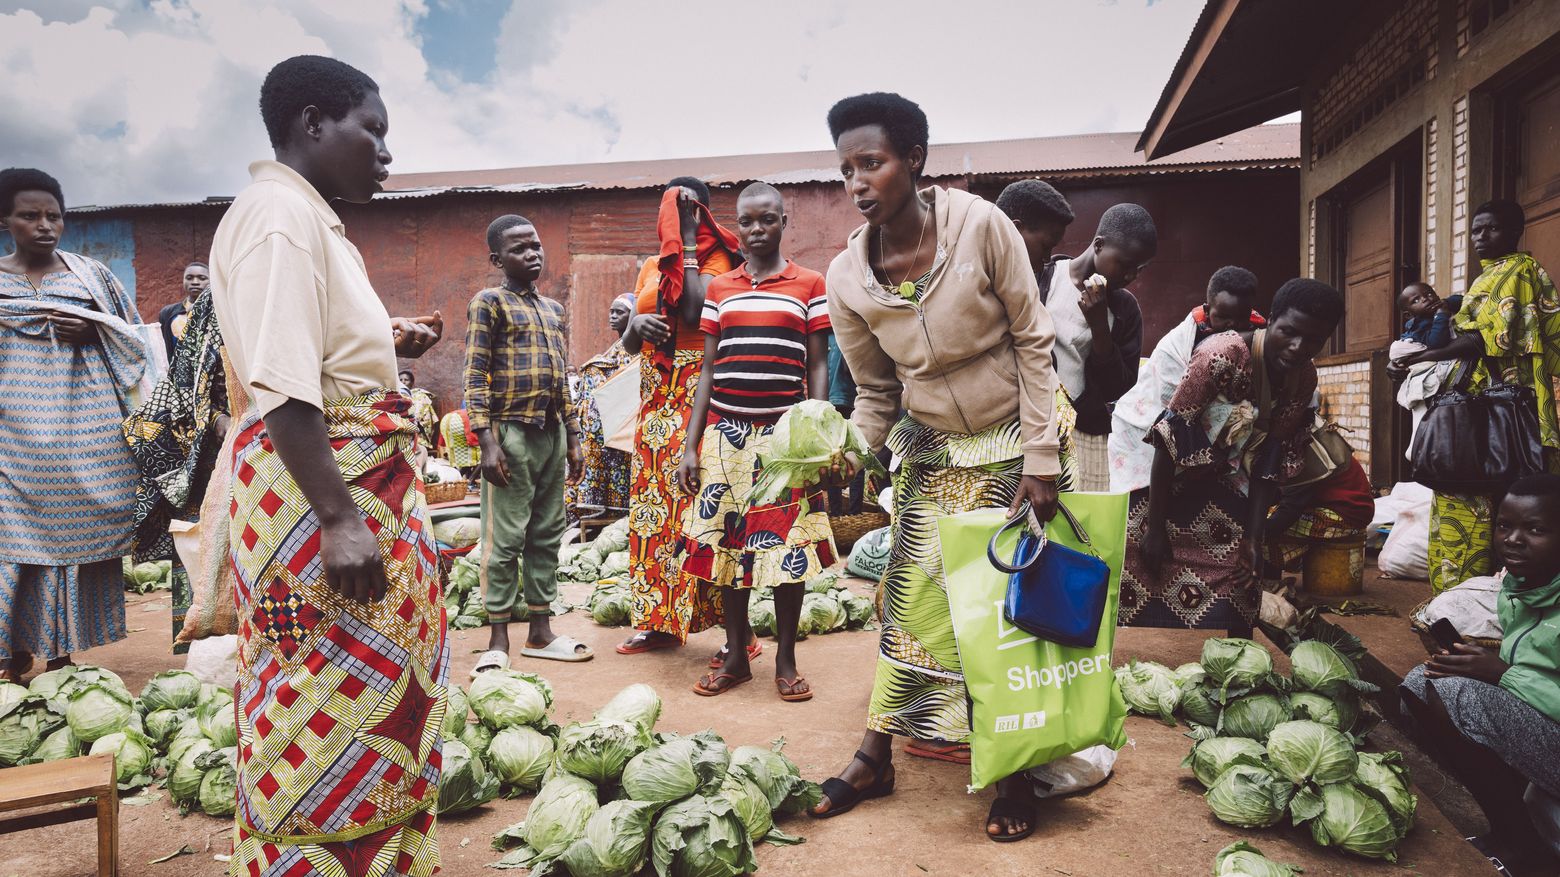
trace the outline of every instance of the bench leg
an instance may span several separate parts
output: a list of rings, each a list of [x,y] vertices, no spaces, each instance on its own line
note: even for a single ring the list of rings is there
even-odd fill
[[[117,787],[111,785],[108,793],[97,798],[97,845],[98,877],[116,877],[119,830],[118,821],[119,807]]]

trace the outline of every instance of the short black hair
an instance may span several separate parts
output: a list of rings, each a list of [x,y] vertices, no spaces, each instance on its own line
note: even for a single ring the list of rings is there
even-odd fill
[[[1505,496],[1538,497],[1553,500],[1560,499],[1560,475],[1545,472],[1527,476],[1517,479],[1507,490]]]
[[[198,266],[209,271],[209,266],[206,262],[199,260],[191,260],[186,264],[186,268],[194,266]]]
[[[43,171],[32,168],[8,168],[0,172],[0,211],[0,215],[8,216],[14,208],[14,201],[17,194],[26,191],[42,191],[53,195],[59,203],[63,212],[65,204],[60,184],[55,178]]]
[[[1148,211],[1139,205],[1131,203],[1121,203],[1108,208],[1102,215],[1095,235],[1112,244],[1136,243],[1148,249],[1157,249],[1157,229]]]
[[[415,375],[411,368],[403,368],[397,371],[397,376],[399,377],[402,375],[412,376],[415,381]]]
[[[1525,229],[1525,213],[1520,205],[1513,201],[1506,199],[1493,199],[1480,204],[1470,215],[1470,220],[1478,215],[1485,214],[1493,215],[1500,221],[1502,225],[1514,230],[1519,237]]]
[[[1258,291],[1258,280],[1255,274],[1247,269],[1233,265],[1220,268],[1210,277],[1206,291],[1210,296],[1217,292],[1224,292],[1246,301],[1253,299]]]
[[[883,128],[888,139],[900,156],[906,156],[913,147],[920,146],[925,152],[929,145],[929,125],[924,111],[914,102],[896,93],[872,92],[844,98],[833,105],[826,116],[832,141],[837,144],[844,132],[871,125],[877,125]]]
[[[767,182],[755,181],[746,186],[739,194],[738,200],[751,197],[772,196],[784,207],[784,197],[780,190]]]
[[[1040,179],[1025,179],[1009,184],[999,195],[995,203],[998,208],[1012,220],[1024,222],[1027,226],[1048,223],[1058,223],[1064,226],[1069,224],[1075,219],[1075,215],[1065,197],[1052,185]]]
[[[670,189],[678,187],[686,187],[694,192],[697,198],[706,208],[710,206],[711,192],[708,186],[704,181],[692,176],[678,176],[668,182],[665,189]]]
[[[1292,309],[1333,325],[1337,324],[1344,312],[1344,298],[1341,292],[1326,283],[1310,278],[1295,278],[1285,282],[1278,290],[1273,300],[1271,321],[1275,321]]]
[[[340,120],[362,102],[367,93],[380,91],[378,84],[366,74],[354,67],[338,60],[318,55],[299,55],[284,60],[270,70],[261,86],[260,111],[271,144],[275,149],[287,146],[292,123],[307,106],[314,106],[331,119]]]
[[[490,224],[486,232],[486,240],[490,253],[498,253],[505,233],[510,229],[525,226],[535,226],[530,220],[517,214],[507,214],[494,219]]]

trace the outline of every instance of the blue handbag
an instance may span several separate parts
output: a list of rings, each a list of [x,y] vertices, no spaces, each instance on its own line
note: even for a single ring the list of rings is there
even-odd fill
[[[996,569],[1011,574],[1002,613],[1008,623],[1033,635],[1064,646],[1085,648],[1094,646],[1098,639],[1109,583],[1109,566],[1097,555],[1083,527],[1063,503],[1057,507],[1088,554],[1046,539],[1043,527],[1027,507],[994,534],[988,547],[988,558]],[[1003,561],[997,554],[997,543],[1003,532],[1025,520],[1029,524],[1020,535],[1011,564]]]

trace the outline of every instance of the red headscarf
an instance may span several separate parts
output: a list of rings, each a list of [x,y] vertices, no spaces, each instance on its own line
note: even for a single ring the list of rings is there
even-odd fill
[[[663,193],[657,217],[657,228],[660,244],[658,264],[661,275],[659,282],[659,300],[664,308],[677,308],[683,290],[684,276],[681,228],[678,203],[681,187],[671,187]],[[717,247],[723,247],[734,256],[740,252],[740,244],[733,233],[716,223],[708,208],[701,203],[695,202],[701,218],[696,235],[697,259],[702,265]]]

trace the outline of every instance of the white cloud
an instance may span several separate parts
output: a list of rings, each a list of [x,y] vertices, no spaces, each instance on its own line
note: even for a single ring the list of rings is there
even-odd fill
[[[824,113],[837,98],[865,90],[899,90],[928,111],[935,142],[1138,129],[1148,115],[1200,8],[1198,0],[1087,2],[1068,0],[854,3],[820,0],[749,6],[694,0],[670,4],[609,0],[514,0],[498,29],[497,67],[486,82],[464,83],[431,71],[421,52],[417,27],[429,8],[420,0],[153,0],[53,0],[30,9],[0,2],[0,162],[43,167],[60,177],[73,204],[196,199],[239,189],[248,160],[269,153],[256,105],[260,80],[275,61],[299,52],[329,54],[359,66],[379,81],[391,112],[394,170],[414,171],[826,148]]]

